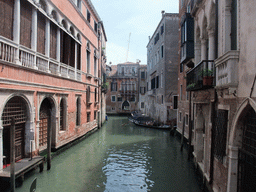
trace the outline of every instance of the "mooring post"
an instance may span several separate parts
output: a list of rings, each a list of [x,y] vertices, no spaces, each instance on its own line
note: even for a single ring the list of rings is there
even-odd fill
[[[185,116],[183,119],[183,126],[181,140],[181,149],[179,150],[183,151],[184,139],[185,123]]]
[[[10,160],[11,162],[10,161],[11,176],[10,180],[11,186],[11,192],[14,192],[15,190],[15,120],[13,116],[11,119],[10,139],[10,150],[11,148],[10,156]]]
[[[51,131],[51,114],[48,119],[48,123],[47,134],[47,170],[50,170],[51,168],[51,134],[52,136]]]

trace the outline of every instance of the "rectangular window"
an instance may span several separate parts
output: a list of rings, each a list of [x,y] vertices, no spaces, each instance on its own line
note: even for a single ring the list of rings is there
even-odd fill
[[[164,32],[164,25],[162,25],[161,28],[161,36]]]
[[[186,95],[186,99],[188,102],[189,98],[189,92],[187,90]]]
[[[117,82],[112,82],[111,85],[111,90],[112,92],[117,91]]]
[[[156,76],[156,88],[159,88],[159,76]]]
[[[144,106],[144,102],[141,102],[141,107],[143,110]]]
[[[116,100],[116,96],[112,96],[111,99],[112,102],[115,102]]]
[[[117,101],[122,102],[122,97],[118,97],[117,100]]]
[[[90,53],[87,49],[87,73],[90,73]]]
[[[189,114],[186,114],[185,119],[185,124],[188,125],[188,120],[189,122],[188,115]]]
[[[87,20],[90,24],[91,15],[89,11],[87,9]]]
[[[98,58],[94,57],[94,76],[97,77],[97,59]]]
[[[130,99],[131,102],[135,102],[135,96],[133,95]]]
[[[182,85],[180,85],[180,100],[182,100]]]
[[[151,80],[151,89],[155,89],[155,78],[154,78],[152,79]]]
[[[90,122],[90,117],[91,113],[89,112],[87,112],[87,122]]]
[[[98,119],[97,118],[97,111],[94,111],[94,120]]]
[[[173,99],[173,109],[177,109],[178,107],[178,96],[174,96]]]
[[[97,34],[98,29],[98,25],[96,21],[94,21],[94,30]]]
[[[145,79],[145,72],[143,70],[141,73],[141,79]]]
[[[164,55],[164,48],[162,44],[161,49],[161,56],[163,59]]]
[[[179,116],[179,122],[182,122],[182,113],[180,111]]]

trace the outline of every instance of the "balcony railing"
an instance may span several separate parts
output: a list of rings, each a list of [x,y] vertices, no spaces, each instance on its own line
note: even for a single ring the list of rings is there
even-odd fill
[[[0,36],[0,61],[2,61],[30,68],[59,76],[65,77],[68,78],[79,81],[83,80],[82,79],[82,71],[79,70],[58,61],[54,59],[52,59],[42,54],[35,52],[28,48],[22,46],[18,47],[15,43],[8,39],[4,38]]]
[[[198,65],[188,72],[187,73],[187,91],[192,91],[197,90],[208,89],[214,87],[215,83],[215,74],[214,61],[212,60],[202,60]]]

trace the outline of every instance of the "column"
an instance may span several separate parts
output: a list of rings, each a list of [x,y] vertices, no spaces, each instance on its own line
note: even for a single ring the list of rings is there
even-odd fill
[[[207,58],[207,40],[205,39],[201,39],[201,61],[204,60],[208,59]]]
[[[77,80],[77,44],[75,41],[75,80]]]
[[[209,31],[208,29],[209,41],[209,52],[208,54],[209,58],[207,59],[211,60],[214,60],[215,58],[215,33],[214,29],[210,29]],[[209,62],[208,65],[208,69],[211,69],[212,71],[213,67],[213,63]]]
[[[46,57],[50,58],[48,57],[50,57],[50,22],[47,18],[46,20],[45,33],[45,53]],[[49,59],[48,61],[47,71],[49,72]]]
[[[196,42],[195,45],[195,65],[197,65],[201,60],[201,46],[200,42]]]
[[[33,6],[32,11],[32,24],[31,31],[32,29],[31,34],[31,48],[36,54],[37,50],[37,8],[36,10]],[[34,54],[34,62],[33,60],[34,64],[34,69],[37,69],[36,62],[36,57]]]
[[[224,33],[224,43],[225,41],[224,46],[225,46],[224,48],[224,52],[226,52],[230,50],[231,50],[231,35],[230,37],[231,31],[231,6],[226,6],[225,9],[225,19],[224,23],[225,21],[224,26],[225,30]]]
[[[14,59],[16,64],[17,64],[21,65],[21,62],[19,60],[19,52],[20,36],[20,0],[15,0],[14,5],[14,13],[13,30],[13,40],[18,46],[18,48],[16,50],[15,57]]]
[[[238,166],[238,147],[230,146],[229,147],[229,161],[228,174],[227,191],[228,192],[236,192],[237,190],[237,178],[238,172],[237,174]]]

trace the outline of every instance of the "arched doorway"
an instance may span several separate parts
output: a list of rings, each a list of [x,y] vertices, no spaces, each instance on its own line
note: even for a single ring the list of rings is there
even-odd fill
[[[122,106],[122,110],[130,110],[130,105],[128,101],[127,100],[123,102]]]
[[[250,106],[247,112],[242,121],[243,121],[243,130],[242,145],[240,149],[239,148],[238,167],[238,191],[241,192],[254,192],[256,188],[256,135],[256,114],[253,108],[251,107]]]
[[[6,158],[6,161],[8,165],[10,162],[10,135],[11,121],[11,117],[15,117],[15,161],[17,161],[21,159],[25,156],[25,125],[28,118],[27,115],[27,109],[26,104],[23,98],[16,96],[9,100],[5,106],[2,116],[3,126],[3,154]]]
[[[39,115],[39,121],[40,119],[39,126],[39,147],[43,147],[47,146],[47,132],[48,128],[51,124],[51,113],[52,109],[50,100],[47,98],[45,99],[44,99],[42,103],[41,103]]]

